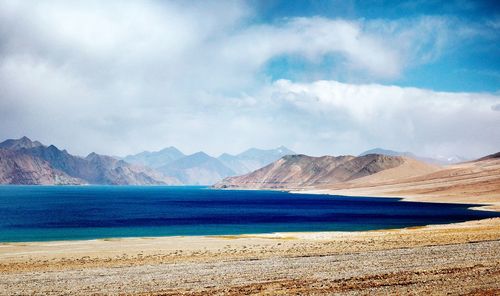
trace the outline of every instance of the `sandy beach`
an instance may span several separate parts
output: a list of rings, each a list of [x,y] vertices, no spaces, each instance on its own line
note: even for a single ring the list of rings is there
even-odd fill
[[[403,294],[410,293],[492,295],[500,292],[500,218],[445,225],[438,225],[405,229],[356,232],[279,233],[254,235],[107,239],[101,240],[17,243],[0,243],[0,293],[4,295],[25,295],[29,294],[60,295],[117,294],[124,295],[174,295],[178,294],[197,295],[292,293],[305,294]]]

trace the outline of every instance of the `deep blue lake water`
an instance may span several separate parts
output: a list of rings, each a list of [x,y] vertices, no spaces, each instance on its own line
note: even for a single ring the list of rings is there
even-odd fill
[[[215,190],[199,187],[81,186],[0,186],[0,242],[88,239],[115,237],[234,234],[297,231],[354,231],[380,229],[458,222],[500,216],[500,213],[468,210],[469,205],[403,202],[396,199],[367,198],[321,195],[303,195],[274,191],[255,191]]]

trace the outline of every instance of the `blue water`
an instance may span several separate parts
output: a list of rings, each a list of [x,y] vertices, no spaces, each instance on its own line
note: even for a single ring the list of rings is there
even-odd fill
[[[397,199],[366,198],[322,195],[300,195],[274,191],[254,191],[216,190],[200,187],[151,187],[129,186],[0,186],[0,242],[89,239],[119,237],[229,234],[299,231],[354,231],[380,229],[458,222],[500,216],[499,213],[469,210],[470,205],[404,202]]]

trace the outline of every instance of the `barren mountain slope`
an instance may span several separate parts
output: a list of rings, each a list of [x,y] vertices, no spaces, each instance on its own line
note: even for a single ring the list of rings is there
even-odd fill
[[[397,156],[388,156],[373,154],[358,157],[350,156],[340,156],[336,157],[330,156],[314,157],[303,155],[288,155],[265,167],[248,174],[240,176],[227,178],[214,186],[218,188],[284,188],[289,189],[340,183],[371,175],[376,173],[382,171],[400,166],[405,162],[405,158]]]
[[[386,182],[394,180],[399,180],[407,178],[416,177],[429,174],[443,169],[443,167],[438,165],[431,164],[416,160],[409,157],[403,157],[403,163],[396,167],[377,172],[377,173],[353,180],[352,183],[375,183]]]
[[[394,174],[389,170],[364,178],[357,179],[353,182],[315,186],[321,192],[326,193],[346,195],[383,196],[399,196],[409,200],[445,202],[480,203],[492,203],[491,208],[500,208],[500,158],[486,157],[477,161],[447,166],[438,170],[417,176],[407,176]],[[383,175],[391,173],[390,177]]]
[[[20,184],[24,185],[45,184],[82,184],[87,183],[83,180],[72,177],[61,171],[52,167],[47,161],[18,151],[13,151],[4,149],[0,149],[0,184]]]
[[[0,184],[37,184],[41,185],[64,184],[94,184],[127,185],[175,184],[179,183],[177,179],[163,175],[153,170],[129,164],[111,157],[92,153],[85,158],[69,154],[66,150],[61,150],[53,145],[45,146],[39,142],[24,137],[20,139],[12,139],[0,143]]]

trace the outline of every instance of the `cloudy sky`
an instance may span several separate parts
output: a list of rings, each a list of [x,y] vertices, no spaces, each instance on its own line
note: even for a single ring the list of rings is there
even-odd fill
[[[494,1],[315,1],[311,3],[300,1],[87,1],[0,1],[0,139],[27,136],[81,155],[94,151],[105,154],[122,155],[174,145],[186,153],[203,150],[214,155],[224,152],[237,153],[250,147],[271,148],[284,145],[298,152],[316,155],[356,154],[375,147],[414,152],[421,155],[458,155],[474,157],[500,151],[500,10]]]

